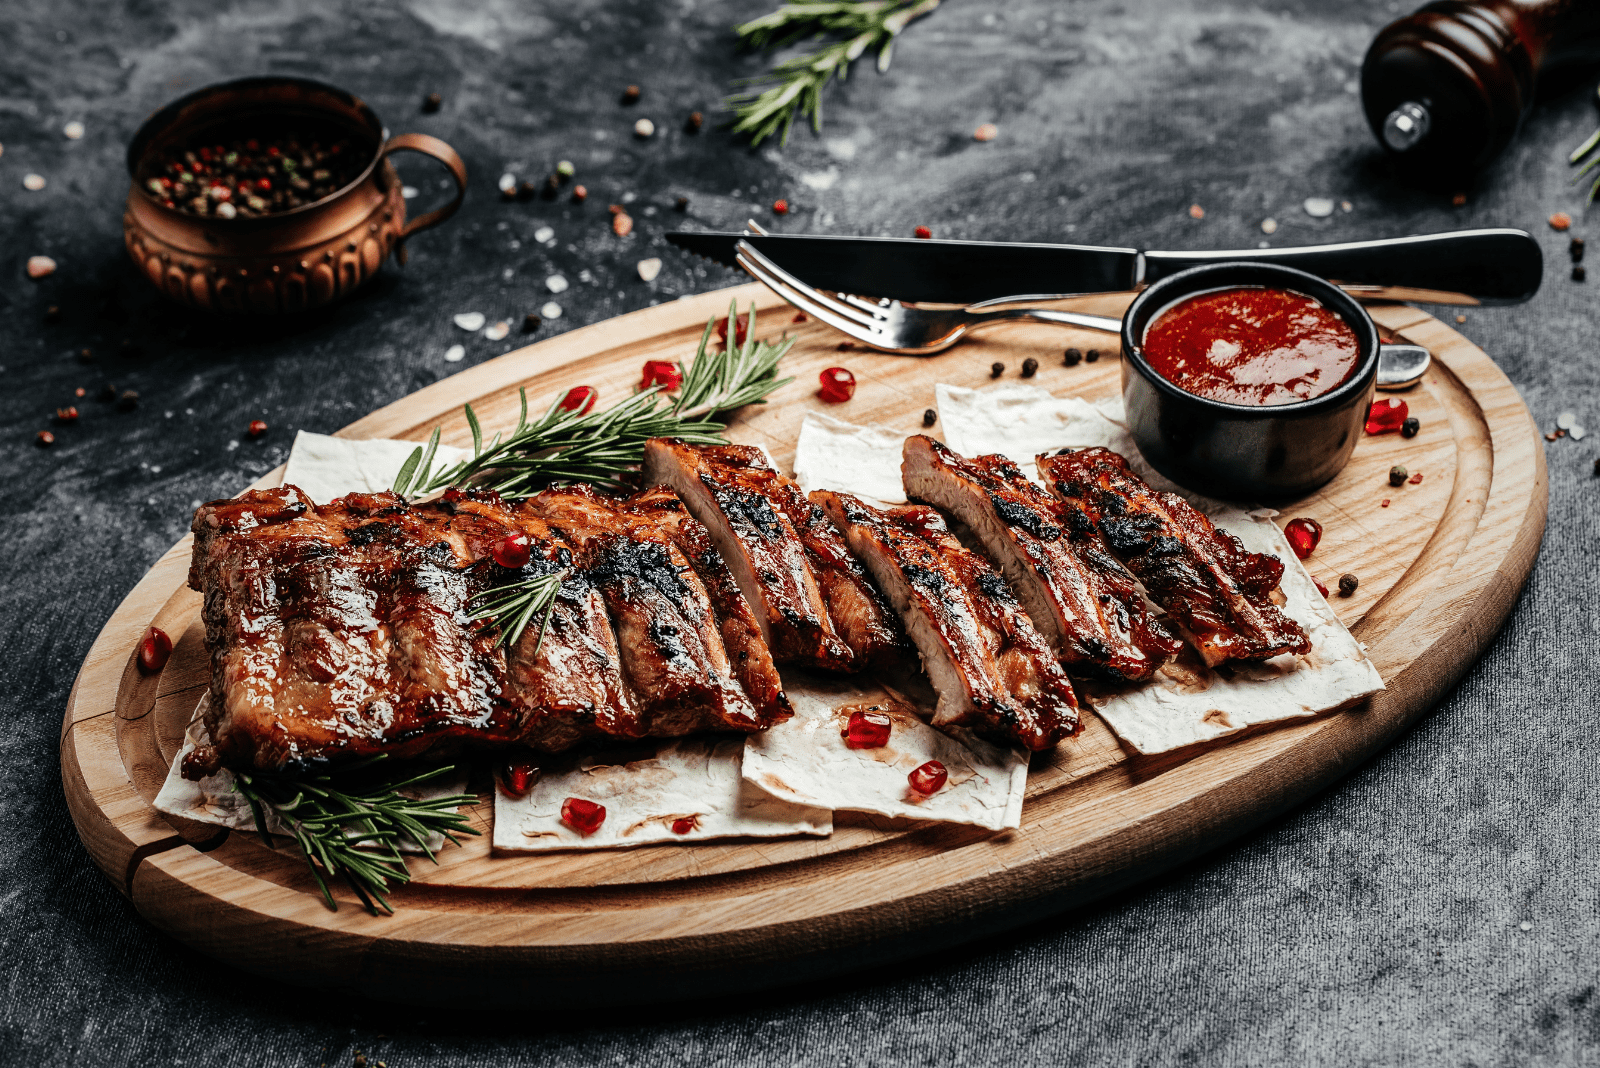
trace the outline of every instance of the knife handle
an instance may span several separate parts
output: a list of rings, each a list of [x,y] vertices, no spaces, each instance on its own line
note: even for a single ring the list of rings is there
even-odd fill
[[[1398,300],[1442,304],[1490,305],[1523,303],[1536,293],[1542,279],[1542,253],[1536,240],[1524,230],[1487,229],[1411,237],[1294,248],[1203,252],[1145,252],[1142,282],[1149,284],[1193,266],[1230,261],[1266,262],[1297,268],[1333,281],[1358,298]]]

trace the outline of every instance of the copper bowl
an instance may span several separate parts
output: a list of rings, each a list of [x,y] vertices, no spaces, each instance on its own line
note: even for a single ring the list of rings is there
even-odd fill
[[[447,143],[428,135],[409,133],[390,138],[376,114],[362,100],[334,87],[299,77],[257,77],[214,85],[189,94],[152,115],[135,134],[126,156],[132,181],[123,218],[125,245],[138,268],[163,292],[180,303],[225,314],[288,316],[344,298],[373,278],[392,250],[405,262],[404,240],[451,217],[462,203],[466,184],[465,163]],[[227,219],[194,216],[166,206],[142,186],[143,168],[156,152],[183,148],[202,137],[228,139],[262,121],[291,126],[297,118],[347,135],[371,155],[357,179],[322,200],[266,216]],[[398,150],[417,151],[443,162],[456,182],[455,196],[447,205],[407,222],[402,186],[388,156]]]

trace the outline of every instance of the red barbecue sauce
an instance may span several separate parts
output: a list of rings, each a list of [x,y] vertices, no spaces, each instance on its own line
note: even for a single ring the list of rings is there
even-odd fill
[[[1223,290],[1194,296],[1163,312],[1146,330],[1143,350],[1146,361],[1162,376],[1188,392],[1227,403],[1241,405],[1281,405],[1308,400],[1334,390],[1351,376],[1360,360],[1360,346],[1354,331],[1342,318],[1313,299],[1292,291],[1252,287]]]

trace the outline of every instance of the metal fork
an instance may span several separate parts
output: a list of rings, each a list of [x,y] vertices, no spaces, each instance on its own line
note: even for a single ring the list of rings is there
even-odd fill
[[[887,298],[876,300],[845,294],[830,295],[804,283],[743,240],[737,246],[737,261],[746,271],[796,307],[873,348],[897,355],[927,356],[949,348],[977,328],[994,323],[1023,320],[1075,326],[1120,335],[1122,321],[1118,318],[1037,308],[992,306],[1031,298],[1018,297],[950,310],[909,306]],[[1419,382],[1432,363],[1428,349],[1417,345],[1383,343],[1380,349],[1377,388],[1387,391],[1404,390]]]

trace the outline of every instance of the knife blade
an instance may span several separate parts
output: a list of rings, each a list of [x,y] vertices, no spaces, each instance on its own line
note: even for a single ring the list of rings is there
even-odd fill
[[[1486,229],[1390,239],[1288,248],[1179,252],[1055,244],[679,231],[665,235],[672,244],[731,267],[736,265],[736,244],[744,239],[805,282],[825,290],[932,303],[973,304],[1029,295],[1039,298],[1136,289],[1189,267],[1238,260],[1279,263],[1331,279],[1359,297],[1450,304],[1516,304],[1532,298],[1542,280],[1542,252],[1532,235],[1517,229]]]

